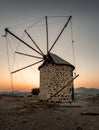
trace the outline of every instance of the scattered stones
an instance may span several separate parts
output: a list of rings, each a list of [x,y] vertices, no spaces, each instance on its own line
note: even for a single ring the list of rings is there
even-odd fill
[[[42,102],[33,102],[34,99],[31,98],[31,99],[27,97],[28,98],[20,98],[20,100],[16,100],[15,98],[11,97],[2,97],[4,98],[0,99],[0,130],[98,130],[99,126],[99,116],[94,116],[86,115],[86,114],[90,113],[92,114],[96,114],[99,112],[99,108],[98,99],[93,102],[90,101],[91,106],[87,106],[85,100],[78,102],[82,102],[82,107],[66,107],[60,106],[54,103]],[[27,105],[23,102],[27,102],[29,104],[31,103],[32,105]],[[85,114],[86,116],[82,116],[81,113]],[[32,106],[36,105],[39,107],[34,107]],[[89,102],[89,100],[86,101]],[[76,103],[79,101],[75,102]],[[95,106],[92,105],[94,104]],[[95,113],[92,113],[93,112]]]

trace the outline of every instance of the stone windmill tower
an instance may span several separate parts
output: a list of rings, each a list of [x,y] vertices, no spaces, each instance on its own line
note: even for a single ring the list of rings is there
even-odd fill
[[[11,73],[15,73],[19,71],[37,64],[41,62],[43,63],[38,68],[40,71],[40,91],[39,98],[42,100],[52,101],[67,102],[71,102],[73,99],[74,92],[73,79],[74,81],[73,75],[73,71],[75,67],[71,64],[55,54],[51,53],[51,51],[54,46],[57,42],[60,37],[67,26],[72,17],[73,16],[69,16],[68,21],[67,19],[66,23],[61,31],[52,45],[50,49],[49,50],[48,41],[48,27],[47,16],[45,17],[46,25],[47,49],[47,54],[44,54],[42,51],[33,39],[25,29],[25,32],[27,35],[31,40],[34,44],[36,48],[36,49],[31,46],[26,42],[21,39],[6,28],[5,31],[7,36],[7,33],[11,34],[11,35],[17,39],[23,44],[37,53],[43,58],[35,56],[19,52],[15,52],[22,55],[31,56],[31,57],[41,59],[41,60],[34,63],[30,65],[14,71]]]
[[[68,86],[63,89],[62,91],[52,98],[51,97],[67,84],[68,84],[69,81],[73,79],[73,74],[74,66],[61,58],[58,56],[54,54],[50,53],[48,55],[48,59],[44,61],[44,63],[39,67],[40,73],[40,99],[45,100],[51,99],[49,100],[53,101],[64,102],[68,102],[72,101],[73,97],[74,90],[73,86],[73,82]]]

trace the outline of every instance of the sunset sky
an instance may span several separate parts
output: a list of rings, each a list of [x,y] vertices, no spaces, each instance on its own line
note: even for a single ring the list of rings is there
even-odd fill
[[[20,29],[13,28],[17,25],[27,23],[39,18],[41,18],[45,16],[68,16],[72,15],[73,16],[72,20],[73,30],[74,43],[75,53],[75,58],[76,72],[80,76],[75,80],[74,85],[75,83],[75,88],[78,87],[92,87],[99,88],[99,34],[99,1],[97,0],[0,0],[0,90],[11,90],[11,83],[10,79],[8,63],[8,59],[6,49],[6,38],[1,36],[5,34],[5,33],[4,29],[8,27],[12,27],[11,31],[16,33],[14,34],[19,34]],[[37,68],[40,65],[39,63],[38,66],[34,66],[23,71],[20,72],[22,73],[17,73],[13,75],[13,84],[14,90],[25,90],[29,91],[31,88],[40,86],[39,85],[39,72]],[[70,62],[73,63],[72,56],[70,56],[72,52],[69,43],[71,44],[69,40],[70,40],[70,32],[68,33],[70,25],[69,25],[66,32],[65,32],[67,37],[64,39],[61,38],[60,40],[63,44],[61,45],[57,43],[58,44],[54,47],[52,52],[57,54],[61,57]],[[34,29],[35,33],[33,36],[39,44],[43,51],[45,51],[45,43],[43,46],[44,39],[43,34],[45,33],[41,33],[38,30]],[[26,62],[18,57],[18,59],[21,60],[21,64],[20,68],[33,63],[36,62],[31,59],[33,58],[28,58]],[[54,32],[53,30],[49,30],[50,36],[50,40],[49,40],[51,43],[51,38],[53,38],[53,42],[57,35],[55,31],[57,32],[60,30],[55,29],[55,25],[54,27]],[[12,42],[11,45],[16,47],[16,43],[14,43],[14,38],[12,38]],[[12,56],[10,53],[10,58],[9,62],[11,60],[10,64],[12,64]],[[30,49],[26,52],[32,53]],[[22,33],[20,31],[20,37],[22,37]],[[38,38],[40,33],[41,37],[40,38],[39,40]],[[65,36],[65,34],[62,35]],[[17,42],[16,39],[15,42]],[[16,69],[15,67],[14,70]]]

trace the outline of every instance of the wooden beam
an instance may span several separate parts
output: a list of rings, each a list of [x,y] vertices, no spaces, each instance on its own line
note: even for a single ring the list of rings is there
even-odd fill
[[[33,39],[30,35],[26,30],[24,30],[25,32],[34,44],[37,48],[42,54],[43,56],[44,54],[41,50]]]
[[[43,59],[43,58],[31,55],[19,52],[15,51],[15,53],[22,55],[23,55],[35,58],[42,59]]]
[[[24,41],[14,34],[10,31],[9,32],[8,28],[5,28],[5,32],[7,32],[13,36],[20,41],[22,42],[20,43],[22,43],[36,52],[41,55],[42,55],[42,54],[32,47]]]
[[[20,69],[16,70],[10,73],[12,74],[20,71],[27,68],[37,64],[43,61],[42,59],[41,61],[39,61],[30,65],[24,67]]]
[[[55,41],[51,47],[49,51],[50,52],[60,37],[67,26],[72,17],[71,15],[68,20],[59,34]]]
[[[48,99],[46,100],[48,101],[52,99],[54,97],[60,92],[72,83],[74,79],[75,79],[80,75],[75,76],[72,80],[71,80],[63,87],[59,90],[53,95]]]

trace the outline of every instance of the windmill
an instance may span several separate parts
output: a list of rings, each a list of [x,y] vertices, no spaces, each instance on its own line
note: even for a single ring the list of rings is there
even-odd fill
[[[7,28],[5,28],[5,32],[7,36],[7,32],[8,33],[14,37],[18,40],[23,44],[41,56],[28,55],[30,54],[28,54],[16,51],[15,53],[22,55],[24,55],[39,59],[41,59],[40,60],[32,64],[16,70],[10,73],[12,74],[20,71],[27,68],[35,65],[39,63],[41,63],[41,64],[38,69],[40,70],[40,92],[39,96],[41,100],[59,101],[64,102],[68,101],[72,101],[73,97],[73,81],[77,76],[73,78],[73,71],[75,67],[71,64],[55,54],[51,53],[51,51],[54,47],[60,37],[70,21],[72,17],[73,16],[69,16],[69,17],[62,29],[56,38],[56,39],[53,43],[51,47],[49,49],[49,43],[48,26],[48,21],[47,16],[45,16],[46,26],[46,38],[47,54],[44,54],[44,53],[33,39],[26,29],[25,32],[29,38],[33,43],[35,47],[35,48],[30,45],[26,42],[17,36],[13,33]]]

